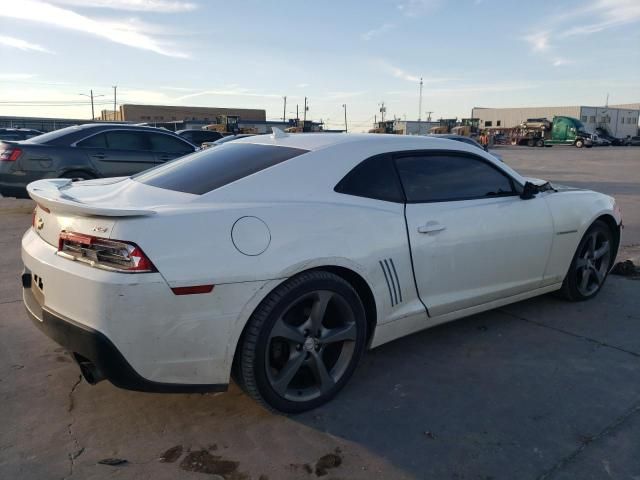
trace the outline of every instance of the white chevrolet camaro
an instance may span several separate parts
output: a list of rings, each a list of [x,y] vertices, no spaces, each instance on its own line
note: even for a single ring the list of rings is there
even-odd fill
[[[73,182],[67,179],[41,180],[28,185],[29,194],[37,203],[32,226],[22,239],[24,303],[38,328],[72,353],[90,384],[106,378],[118,387],[150,392],[202,392],[227,390],[231,375],[250,396],[271,408],[288,413],[312,409],[333,397],[349,379],[365,350],[428,327],[552,291],[559,291],[570,300],[585,300],[599,293],[618,250],[621,215],[613,198],[591,191],[563,187],[523,177],[484,151],[452,140],[408,136],[340,134],[276,134],[248,137],[178,159],[132,177]]]

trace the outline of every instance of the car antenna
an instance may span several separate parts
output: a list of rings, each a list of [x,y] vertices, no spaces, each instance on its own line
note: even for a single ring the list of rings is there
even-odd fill
[[[271,127],[272,129],[272,134],[271,136],[273,139],[284,138],[289,136],[289,134],[280,129],[276,127]]]

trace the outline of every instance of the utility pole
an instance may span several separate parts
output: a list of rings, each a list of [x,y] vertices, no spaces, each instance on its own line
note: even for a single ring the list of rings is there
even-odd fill
[[[423,95],[423,79],[421,76],[419,86],[419,111],[418,122],[421,122],[422,103]]]
[[[431,122],[431,114],[435,112],[432,111],[428,111],[426,112],[428,116],[427,121],[427,122]]]
[[[608,91],[606,97],[605,107],[608,107],[609,95]]]
[[[308,109],[309,109],[307,105],[307,98],[305,95],[304,102],[303,121],[303,132],[306,124],[306,118]]]
[[[101,94],[97,95],[93,95],[93,90],[91,88],[90,92],[90,95],[85,94],[81,93],[79,95],[85,96],[90,98],[91,102],[91,109],[92,113],[91,118],[92,122],[95,118],[94,107],[94,98],[101,97],[105,96]]]
[[[345,131],[345,133],[348,133],[347,114],[347,105],[345,104],[343,104],[344,112]]]
[[[384,118],[386,111],[385,105],[383,100],[380,105],[380,110],[379,110],[381,114],[381,121],[384,122]]]
[[[115,121],[117,120],[116,116],[117,100],[117,86],[113,85],[114,97],[113,116],[113,121]]]
[[[286,112],[287,96],[283,96],[284,103],[283,112],[283,122],[286,122]]]
[[[296,104],[296,121],[299,121],[299,106],[300,105]]]

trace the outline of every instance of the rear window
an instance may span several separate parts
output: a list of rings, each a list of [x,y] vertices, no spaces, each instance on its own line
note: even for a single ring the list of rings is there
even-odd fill
[[[232,142],[188,155],[158,167],[143,172],[132,177],[136,181],[152,186],[192,194],[201,195],[240,179],[300,155],[307,153],[307,150],[272,145],[242,144]]]

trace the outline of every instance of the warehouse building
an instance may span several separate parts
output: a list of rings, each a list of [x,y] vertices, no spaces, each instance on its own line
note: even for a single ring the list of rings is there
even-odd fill
[[[566,116],[580,119],[588,132],[594,133],[597,127],[604,129],[611,135],[618,138],[638,135],[638,124],[640,117],[640,103],[630,104],[612,105],[604,107],[582,106],[536,107],[510,108],[494,108],[474,107],[472,111],[472,117],[480,119],[480,128],[513,128],[530,118],[545,118],[552,120],[554,116]]]
[[[102,110],[101,116],[95,120],[108,121],[120,121],[140,123],[160,123],[176,121],[201,121],[207,123],[236,123],[241,120],[246,121],[266,121],[266,111],[262,109],[229,108],[207,107],[178,106],[122,104],[114,114],[114,110]]]

